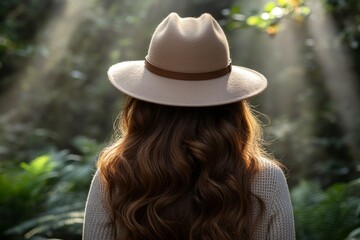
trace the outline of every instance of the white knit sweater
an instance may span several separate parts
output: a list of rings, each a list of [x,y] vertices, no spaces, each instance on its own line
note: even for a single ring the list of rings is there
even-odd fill
[[[283,173],[280,168],[268,161],[264,161],[264,166],[255,179],[252,185],[252,191],[264,200],[265,204],[265,212],[261,223],[256,226],[255,235],[255,240],[263,240],[267,239],[272,240],[291,240],[295,239],[294,220],[292,207],[287,184]],[[101,184],[98,172],[96,172],[91,184],[89,193],[85,209],[85,218],[83,230],[83,240],[113,240],[113,230],[105,225],[109,219],[108,211],[103,202],[104,190]],[[254,214],[259,210],[255,207]]]

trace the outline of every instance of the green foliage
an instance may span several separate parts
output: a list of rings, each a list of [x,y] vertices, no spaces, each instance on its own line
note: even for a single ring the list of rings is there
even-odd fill
[[[320,240],[325,239],[329,240],[348,239],[358,239],[353,237],[358,235],[360,224],[360,179],[356,180],[346,184],[335,184],[323,191],[317,183],[307,182],[302,182],[291,191],[292,201],[294,209],[296,227],[297,239],[305,239]]]
[[[40,175],[44,173],[50,172],[53,168],[54,166],[55,165],[49,162],[50,157],[48,155],[44,155],[38,157],[29,163],[30,164],[22,162],[20,165],[20,167],[24,169],[27,172],[33,175],[34,176]]]
[[[350,48],[355,50],[360,48],[360,30],[359,32],[360,18],[359,13],[360,9],[360,5],[358,0],[326,0],[326,4],[328,11],[332,13],[336,19],[336,21],[341,30],[340,37],[347,43]]]
[[[0,212],[2,217],[0,220],[0,225],[2,229],[11,226],[18,219],[25,219],[31,215],[34,209],[41,208],[42,204],[46,197],[46,195],[41,194],[46,188],[46,184],[51,178],[51,172],[54,167],[53,163],[51,163],[48,155],[44,155],[35,159],[28,164],[26,163],[21,163],[19,167],[14,169],[1,169],[0,182]]]
[[[90,181],[95,168],[94,164],[96,157],[102,146],[91,140],[84,137],[79,137],[74,140],[73,146],[81,155],[70,153],[68,150],[58,151],[53,150],[47,154],[38,157],[28,163],[23,162],[18,166],[2,168],[0,178],[0,212],[2,217],[0,220],[0,232],[5,232],[0,238],[13,239],[36,239],[40,237],[61,237],[65,239],[80,239],[83,219],[83,210]]]
[[[22,122],[18,121],[16,122],[12,119],[16,118],[17,114],[21,107],[19,107],[10,113],[0,115],[0,159],[11,159],[12,162],[17,163],[31,159],[43,154],[49,151],[52,147],[52,143],[56,140],[55,137],[56,136],[50,129],[38,128],[34,127],[31,122]],[[38,114],[34,115],[35,117],[39,117]]]
[[[328,10],[334,17],[335,22],[339,31],[336,41],[343,43],[351,50],[351,55],[353,59],[353,70],[360,76],[360,33],[359,29],[360,23],[360,14],[359,16],[360,9],[360,5],[358,0],[326,0],[326,5]],[[360,91],[360,84],[358,84],[358,88]]]
[[[109,66],[124,59],[141,59],[146,50],[144,42],[148,42],[155,22],[148,22],[150,13],[145,12],[151,1],[124,1],[111,0],[106,2],[93,1],[68,1],[68,5],[79,5],[84,6],[84,11],[76,17],[76,25],[72,18],[58,19],[59,23],[64,20],[63,27],[74,24],[75,34],[71,35],[63,51],[59,52],[51,49],[51,54],[46,55],[36,54],[35,61],[29,61],[27,65],[18,66],[19,75],[15,76],[7,75],[12,81],[18,81],[19,85],[14,86],[15,92],[7,91],[0,104],[0,158],[11,159],[17,161],[26,161],[54,145],[60,149],[68,148],[74,136],[82,135],[102,141],[109,137],[112,127],[112,123],[118,113],[118,108],[121,103],[121,95],[108,81],[106,73]],[[46,41],[36,43],[36,49],[47,49],[51,45],[56,43],[57,39],[50,43]],[[53,31],[61,37],[63,29],[54,27],[53,29],[46,29],[45,34]],[[54,67],[46,67],[48,62],[54,61]],[[63,13],[60,8],[59,15]]]
[[[264,30],[270,35],[275,35],[280,29],[280,23],[282,19],[287,18],[292,18],[298,21],[302,21],[306,16],[310,14],[311,9],[305,5],[305,0],[294,0],[290,1],[284,0],[279,0],[266,3],[262,10],[261,10],[255,14],[251,14],[247,15],[241,13],[239,6],[233,6],[229,9],[224,9],[223,13],[227,18],[225,25],[231,30],[238,28],[242,28],[253,27]]]
[[[360,239],[360,227],[352,231],[346,239],[347,240],[356,240]]]
[[[10,74],[23,64],[26,59],[34,53],[35,49],[35,38],[38,31],[43,26],[47,19],[55,8],[61,6],[61,1],[55,0],[44,1],[40,0],[23,1],[21,0],[1,0],[0,3],[0,79],[0,92],[2,91],[12,83],[9,79],[3,77]]]

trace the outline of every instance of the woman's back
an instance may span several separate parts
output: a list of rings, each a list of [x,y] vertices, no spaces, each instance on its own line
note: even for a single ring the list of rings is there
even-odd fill
[[[110,80],[116,87],[130,96],[122,112],[118,135],[114,142],[101,153],[98,163],[98,170],[90,191],[85,214],[84,239],[124,239],[131,240],[192,239],[294,239],[293,219],[291,205],[284,175],[275,162],[271,162],[262,147],[261,128],[245,99],[262,91],[266,86],[266,78],[255,71],[231,64],[226,38],[218,23],[207,13],[198,18],[181,18],[176,14],[170,14],[156,29],[151,42],[148,55],[144,61],[124,62],[112,66],[108,72]]]
[[[253,239],[295,239],[294,232],[294,223],[292,209],[284,175],[280,168],[267,160],[262,158],[262,165],[252,184],[252,188],[253,193],[262,198],[264,202],[265,208],[262,218],[255,227]],[[92,182],[85,213],[86,215],[85,219],[83,239],[96,239],[111,240],[115,239],[115,229],[106,223],[110,222],[111,211],[107,206],[107,188],[101,183],[100,174],[97,170]],[[118,226],[118,239],[122,239],[127,240],[126,233],[122,226]],[[260,207],[256,203],[251,213],[255,217],[258,213]]]

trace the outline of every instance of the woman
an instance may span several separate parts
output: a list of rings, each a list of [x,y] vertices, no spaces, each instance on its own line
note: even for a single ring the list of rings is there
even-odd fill
[[[295,239],[293,216],[288,189],[284,175],[275,162],[270,159],[261,147],[261,129],[246,100],[264,90],[267,84],[266,78],[256,71],[231,64],[228,44],[224,33],[216,21],[207,13],[198,18],[180,18],[176,13],[172,13],[160,23],[153,35],[145,61],[120,62],[111,67],[108,72],[109,79],[117,88],[129,96],[121,116],[119,137],[101,153],[98,163],[98,170],[93,178],[86,206],[83,239],[125,239],[129,240],[150,239],[222,239]]]

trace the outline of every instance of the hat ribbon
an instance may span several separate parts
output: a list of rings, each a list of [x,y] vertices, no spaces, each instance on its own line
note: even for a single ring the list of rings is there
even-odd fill
[[[146,59],[145,60],[145,68],[151,72],[159,76],[179,80],[208,80],[216,78],[221,77],[231,72],[231,62],[224,68],[215,71],[200,73],[187,73],[170,71],[160,68],[157,67],[153,65]]]

